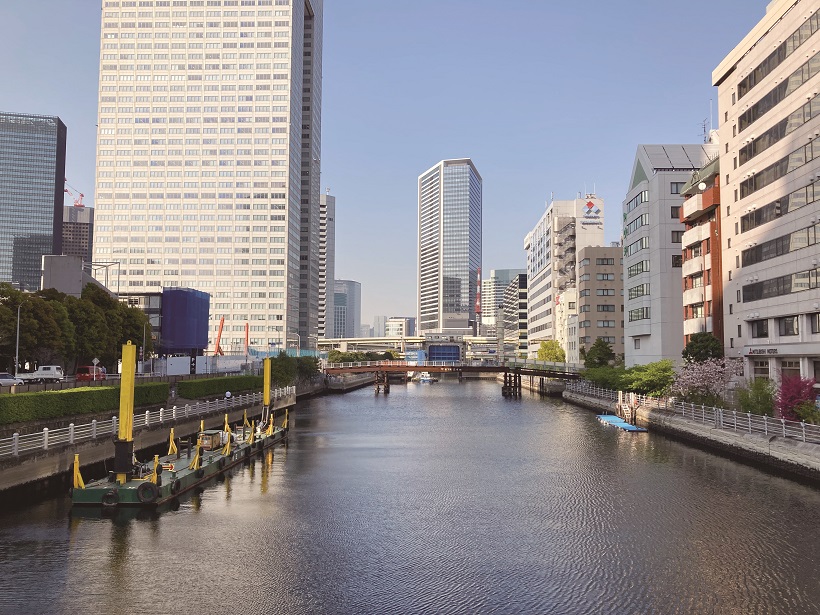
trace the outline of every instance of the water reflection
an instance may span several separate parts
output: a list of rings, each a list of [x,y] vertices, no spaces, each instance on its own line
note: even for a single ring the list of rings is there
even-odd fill
[[[551,400],[502,398],[495,382],[441,382],[431,386],[393,386],[390,395],[375,396],[369,389],[299,404],[287,447],[269,451],[179,503],[178,508],[143,517],[108,519],[69,516],[64,498],[0,517],[0,575],[18,591],[0,593],[0,613],[55,612],[165,613],[202,611],[202,597],[220,595],[218,612],[259,613],[807,613],[820,611],[820,590],[816,581],[818,540],[814,518],[820,499],[816,490],[652,434],[628,434],[600,425],[590,412]]]

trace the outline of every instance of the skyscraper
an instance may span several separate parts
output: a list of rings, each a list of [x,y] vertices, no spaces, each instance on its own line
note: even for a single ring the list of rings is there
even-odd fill
[[[510,282],[521,274],[526,274],[526,269],[492,269],[489,276],[481,280],[481,292],[482,306],[481,323],[488,336],[496,336],[497,326],[496,322],[499,307],[503,304],[505,291]]]
[[[0,112],[0,214],[3,220],[3,231],[0,235],[0,281],[9,282],[25,290],[36,290],[40,288],[42,255],[59,255],[62,251],[66,137],[66,127],[58,117],[15,113]]]
[[[319,295],[318,338],[332,337],[333,332],[335,259],[335,198],[328,193],[320,196],[320,225],[319,248]]]
[[[109,275],[123,291],[144,292],[172,286],[189,287],[211,293],[209,344],[212,350],[221,317],[225,318],[222,346],[244,346],[245,323],[250,323],[250,346],[263,348],[292,336],[306,346],[318,330],[319,264],[319,190],[322,48],[322,0],[210,0],[206,2],[140,2],[139,12],[103,1],[98,125],[95,260],[116,263]]]
[[[482,246],[482,179],[470,159],[443,160],[420,175],[418,181],[419,215],[418,324],[419,336],[428,333],[470,333],[474,325],[478,270],[481,266]]]
[[[62,254],[69,256],[79,256],[83,258],[83,262],[88,264],[87,268],[90,272],[90,264],[92,260],[94,217],[95,209],[90,207],[64,206],[63,211],[63,225],[62,229],[63,239]]]
[[[359,337],[361,330],[361,285],[358,281],[346,280],[335,280],[334,285],[334,338],[350,338]]]

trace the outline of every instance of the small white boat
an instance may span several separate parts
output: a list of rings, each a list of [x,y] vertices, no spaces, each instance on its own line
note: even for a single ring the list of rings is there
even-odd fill
[[[418,382],[423,383],[433,383],[437,381],[437,379],[431,376],[432,375],[428,372],[423,372],[419,375]]]

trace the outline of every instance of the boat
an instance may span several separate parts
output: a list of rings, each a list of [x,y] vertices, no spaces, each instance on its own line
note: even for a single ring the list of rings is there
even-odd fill
[[[270,359],[264,361],[264,391],[263,412],[259,424],[248,422],[246,413],[243,424],[232,430],[226,413],[223,429],[205,429],[202,419],[195,443],[190,438],[185,443],[175,438],[173,427],[170,432],[168,455],[162,456],[156,455],[151,461],[139,463],[135,460],[132,435],[134,378],[136,359],[135,347],[129,342],[123,349],[123,363],[118,436],[115,440],[114,468],[107,477],[85,483],[81,477],[79,455],[74,457],[73,486],[70,491],[73,507],[95,507],[116,510],[122,507],[146,507],[155,508],[171,502],[183,494],[218,476],[264,450],[286,440],[288,432],[288,410],[281,426],[276,426],[270,408]]]
[[[421,372],[418,379],[418,382],[423,383],[433,383],[438,381],[438,379],[433,377],[429,372]]]

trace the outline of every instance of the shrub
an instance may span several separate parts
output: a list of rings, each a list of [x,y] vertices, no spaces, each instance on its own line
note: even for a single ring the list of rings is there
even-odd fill
[[[262,376],[229,376],[224,377],[194,380],[182,381],[177,384],[177,390],[178,396],[187,399],[195,399],[215,395],[223,395],[229,391],[233,393],[251,390],[261,390],[263,385],[263,380]]]
[[[757,378],[745,386],[737,389],[737,397],[740,408],[743,412],[759,415],[773,416],[774,398],[774,388],[772,383],[768,379],[762,378]]]
[[[794,408],[806,402],[814,403],[815,394],[813,388],[816,380],[803,378],[798,375],[793,376],[781,375],[781,383],[776,398],[776,402],[777,418],[792,420],[797,420],[798,416]]]
[[[104,412],[117,412],[119,408],[120,394],[120,387],[80,387],[72,389],[17,394],[0,396],[0,424],[4,424],[96,414]],[[167,400],[169,387],[168,383],[149,383],[135,386],[135,407],[163,403]]]

